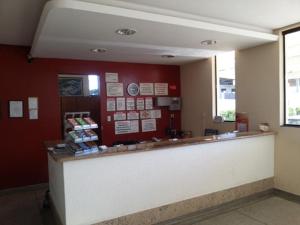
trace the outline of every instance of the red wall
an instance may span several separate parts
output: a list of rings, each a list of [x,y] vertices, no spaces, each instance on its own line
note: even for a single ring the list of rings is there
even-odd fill
[[[165,130],[169,122],[169,111],[163,110],[163,118],[157,120],[158,131],[154,132],[115,136],[113,122],[106,122],[106,104],[104,74],[106,72],[115,72],[119,73],[119,80],[125,84],[125,88],[129,83],[150,82],[166,82],[177,87],[176,90],[169,90],[170,96],[180,96],[180,74],[178,66],[172,66],[141,64],[88,61],[72,60],[50,59],[35,59],[30,65],[27,61],[26,56],[30,49],[24,47],[6,46],[0,45],[0,94],[1,110],[0,121],[1,145],[0,149],[1,153],[0,158],[0,189],[34,184],[38,183],[47,182],[47,159],[46,152],[43,146],[43,140],[53,140],[61,138],[60,129],[60,110],[58,90],[57,74],[96,74],[100,75],[101,90],[101,119],[104,131],[102,136],[104,144],[110,145],[114,140],[149,139],[154,136],[163,137]],[[8,100],[23,100],[25,117],[21,119],[8,119]],[[39,98],[39,120],[28,120],[27,98],[30,96],[35,96]],[[180,113],[176,111],[175,115],[176,123],[176,127],[180,129]]]

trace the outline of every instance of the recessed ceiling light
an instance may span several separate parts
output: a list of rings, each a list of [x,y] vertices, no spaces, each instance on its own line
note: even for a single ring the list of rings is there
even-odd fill
[[[201,45],[205,46],[214,45],[218,42],[215,40],[205,40],[201,42]]]
[[[104,48],[93,48],[95,49],[90,49],[91,52],[96,53],[104,53],[108,50]]]
[[[161,55],[162,58],[174,58],[176,56],[172,55]]]
[[[117,29],[115,32],[120,35],[128,36],[133,35],[137,32],[135,29],[127,28],[120,28],[122,29]]]

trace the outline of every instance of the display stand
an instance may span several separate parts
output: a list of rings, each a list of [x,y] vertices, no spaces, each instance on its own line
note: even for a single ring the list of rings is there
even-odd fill
[[[74,152],[75,156],[85,155],[87,154],[94,153],[99,151],[97,144],[93,141],[98,141],[98,135],[92,130],[98,128],[98,124],[95,123],[90,117],[90,112],[66,112],[64,116],[64,134],[67,145],[68,150]]]

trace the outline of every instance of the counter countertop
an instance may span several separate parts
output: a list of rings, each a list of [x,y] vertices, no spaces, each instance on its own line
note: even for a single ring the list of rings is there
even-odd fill
[[[226,141],[239,139],[270,135],[274,135],[276,132],[270,132],[250,131],[252,132],[231,133],[227,133],[219,135],[207,136],[201,136],[197,137],[174,140],[168,140],[157,142],[153,142],[122,146],[118,147],[109,147],[106,152],[102,152],[94,153],[82,156],[76,156],[72,153],[59,153],[59,154],[48,151],[50,156],[57,162],[62,162],[87,159],[102,157],[112,156],[124,154],[130,154],[147,151],[160,150],[189,145],[198,144],[204,144],[209,143]],[[46,148],[55,146],[57,143],[61,143],[63,141],[46,141],[45,144]]]

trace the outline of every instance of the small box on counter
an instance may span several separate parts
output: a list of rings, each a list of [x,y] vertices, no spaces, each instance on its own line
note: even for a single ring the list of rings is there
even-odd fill
[[[84,142],[92,140],[91,139],[91,138],[85,131],[81,130],[82,131],[76,131],[77,136],[78,136],[81,138],[81,142]]]
[[[86,117],[85,116],[84,121],[90,125],[90,128],[95,129],[93,128],[98,128],[98,126],[90,117]]]
[[[78,131],[71,131],[68,133],[71,138],[75,143],[82,142],[82,138],[78,135]]]
[[[98,151],[99,150],[97,144],[93,142],[87,142],[85,143],[92,151],[97,150]]]
[[[82,129],[82,126],[75,120],[76,119],[70,118],[66,120],[68,121],[67,122],[72,126],[74,130]]]
[[[95,141],[98,140],[98,136],[97,135],[94,131],[90,130],[85,130],[85,133],[89,136],[91,141]]]
[[[82,126],[83,129],[89,129],[91,126],[87,123],[81,118],[75,118],[75,119],[77,122],[78,123]]]

